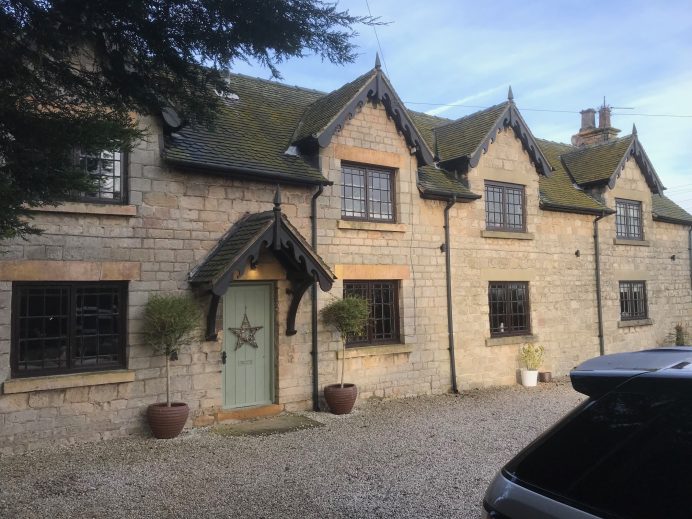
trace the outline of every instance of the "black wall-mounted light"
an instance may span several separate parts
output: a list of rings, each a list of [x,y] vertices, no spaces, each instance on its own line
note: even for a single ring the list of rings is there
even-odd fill
[[[673,261],[677,260],[676,259],[676,255],[674,254],[669,258]]]
[[[580,250],[576,250],[575,253],[575,255],[576,257],[580,257]]]
[[[250,266],[251,270],[256,270],[258,265],[257,260],[253,259],[250,262]]]

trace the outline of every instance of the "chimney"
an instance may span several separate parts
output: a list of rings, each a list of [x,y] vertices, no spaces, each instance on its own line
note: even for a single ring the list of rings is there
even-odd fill
[[[581,124],[580,133],[586,130],[593,129],[596,127],[595,120],[595,115],[596,111],[591,108],[580,111],[581,117]]]
[[[596,109],[590,108],[580,111],[581,117],[581,127],[578,133],[572,136],[572,144],[579,147],[604,143],[615,139],[621,130],[611,127],[611,107],[606,105],[604,97],[604,102],[598,111],[599,116],[598,127],[596,127],[595,120]]]

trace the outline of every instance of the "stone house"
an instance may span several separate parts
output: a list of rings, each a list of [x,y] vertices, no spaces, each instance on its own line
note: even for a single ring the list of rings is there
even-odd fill
[[[66,443],[141,433],[147,405],[165,399],[164,359],[142,345],[142,308],[151,294],[191,291],[206,313],[199,341],[185,349],[173,365],[173,398],[189,403],[191,427],[252,413],[318,408],[323,385],[336,382],[338,362],[345,362],[346,378],[359,386],[360,398],[410,396],[516,382],[519,346],[532,341],[546,346],[545,369],[562,376],[582,360],[600,354],[660,345],[676,323],[691,324],[690,216],[663,194],[663,186],[636,134],[618,138],[607,109],[583,111],[581,128],[570,145],[535,139],[510,94],[505,102],[454,121],[407,110],[378,66],[330,94],[237,75],[228,77],[232,89],[213,129],[183,125],[171,111],[158,118],[140,118],[149,133],[133,152],[81,157],[84,167],[100,176],[100,189],[57,207],[42,207],[33,213],[43,235],[3,243],[0,270],[0,452],[16,452],[52,443]],[[371,302],[371,319],[364,336],[351,338],[342,360],[337,335],[321,326],[317,312],[327,301],[345,294],[359,294]]]

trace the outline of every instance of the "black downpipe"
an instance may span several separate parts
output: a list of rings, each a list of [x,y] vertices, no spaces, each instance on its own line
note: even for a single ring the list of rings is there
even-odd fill
[[[690,277],[691,289],[692,287],[692,226],[688,231],[688,254],[690,270]]]
[[[456,195],[446,205],[444,211],[444,218],[445,240],[444,246],[446,270],[447,311],[448,325],[448,334],[450,358],[450,362],[452,385],[452,393],[458,393],[455,354],[455,349],[452,300],[451,267],[450,227],[449,220],[449,210],[456,204]]]
[[[597,305],[598,321],[598,329],[599,347],[600,355],[605,355],[605,350],[603,326],[603,319],[602,300],[600,276],[600,258],[599,237],[598,222],[607,215],[604,213],[597,217],[593,222],[594,228],[594,232],[593,236],[594,240],[595,269]]]
[[[311,288],[311,324],[312,346],[311,354],[312,358],[312,385],[313,411],[320,411],[319,400],[319,384],[318,361],[318,334],[317,336],[318,321],[317,300],[318,290],[317,281],[315,280]],[[311,238],[313,251],[317,252],[317,198],[323,193],[324,187],[320,185],[311,200]]]

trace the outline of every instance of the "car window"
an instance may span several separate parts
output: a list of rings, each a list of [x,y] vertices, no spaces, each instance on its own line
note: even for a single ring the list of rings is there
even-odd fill
[[[621,392],[608,394],[599,400],[586,405],[583,410],[544,437],[505,468],[505,472],[518,482],[581,509],[605,517],[649,518],[658,517],[673,518],[692,517],[692,501],[689,497],[689,491],[692,486],[692,398]]]

